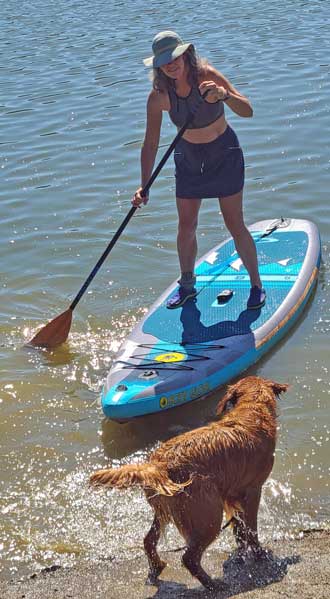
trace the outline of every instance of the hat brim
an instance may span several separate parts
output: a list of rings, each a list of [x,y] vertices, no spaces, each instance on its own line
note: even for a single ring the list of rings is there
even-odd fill
[[[144,59],[143,62],[145,66],[156,68],[163,66],[171,62],[183,54],[189,48],[194,46],[190,43],[185,44],[181,44],[177,46],[174,50],[168,50],[160,54],[156,57],[154,56]]]

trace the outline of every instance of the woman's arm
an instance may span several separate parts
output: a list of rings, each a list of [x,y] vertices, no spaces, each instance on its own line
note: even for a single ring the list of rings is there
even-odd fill
[[[162,119],[162,110],[160,93],[154,90],[152,90],[148,97],[147,106],[147,115],[146,130],[141,152],[141,186],[143,187],[147,182],[151,175],[155,160],[159,144],[160,134]]]
[[[210,90],[208,95],[206,101],[214,102],[218,100],[224,100],[231,110],[240,116],[245,117],[253,117],[253,110],[248,98],[239,92],[225,76],[210,65],[208,65],[205,70],[202,80],[199,87],[201,93],[204,93],[208,89]]]
[[[148,199],[148,195],[145,197],[141,196],[141,192],[151,176],[158,148],[159,143],[162,118],[162,106],[160,94],[154,90],[152,90],[148,98],[147,105],[147,117],[146,130],[141,152],[141,185],[136,192],[133,198],[132,202],[134,206],[140,206],[141,203],[147,203]]]

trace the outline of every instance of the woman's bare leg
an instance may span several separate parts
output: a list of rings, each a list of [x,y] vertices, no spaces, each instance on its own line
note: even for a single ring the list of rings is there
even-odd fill
[[[201,203],[201,199],[193,199],[177,198],[177,208],[179,220],[178,224],[177,247],[181,273],[193,273],[197,254],[197,244],[196,233],[198,222],[198,216]]]
[[[251,235],[244,222],[242,205],[243,193],[242,191],[239,193],[219,199],[220,207],[223,217],[226,226],[233,238],[236,249],[245,267],[249,274],[251,283],[251,287],[255,286],[262,288],[258,267],[257,254],[254,240]]]

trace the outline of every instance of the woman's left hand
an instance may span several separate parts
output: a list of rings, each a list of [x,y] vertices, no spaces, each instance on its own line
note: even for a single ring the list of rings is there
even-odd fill
[[[208,91],[208,93],[206,97],[206,101],[217,102],[215,101],[223,100],[227,95],[227,89],[222,86],[218,86],[214,81],[203,81],[199,86],[199,90],[201,94],[202,94]]]

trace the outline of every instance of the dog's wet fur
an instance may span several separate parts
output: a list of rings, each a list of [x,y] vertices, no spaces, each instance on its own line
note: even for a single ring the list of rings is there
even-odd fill
[[[201,566],[201,559],[204,551],[220,533],[224,511],[232,523],[238,555],[251,554],[258,559],[265,554],[258,542],[257,517],[262,488],[273,467],[277,425],[276,420],[277,414],[276,397],[287,390],[288,385],[254,376],[249,376],[230,386],[218,405],[216,420],[209,424],[177,436],[161,444],[150,456],[146,463],[126,465],[113,469],[106,469],[95,472],[90,478],[91,485],[123,489],[133,486],[140,486],[144,489],[146,497],[154,512],[153,523],[143,542],[149,565],[149,583],[155,583],[166,564],[157,554],[157,545],[161,534],[168,522],[173,522],[187,543],[182,559],[184,566],[209,590],[215,589],[215,583]]]

